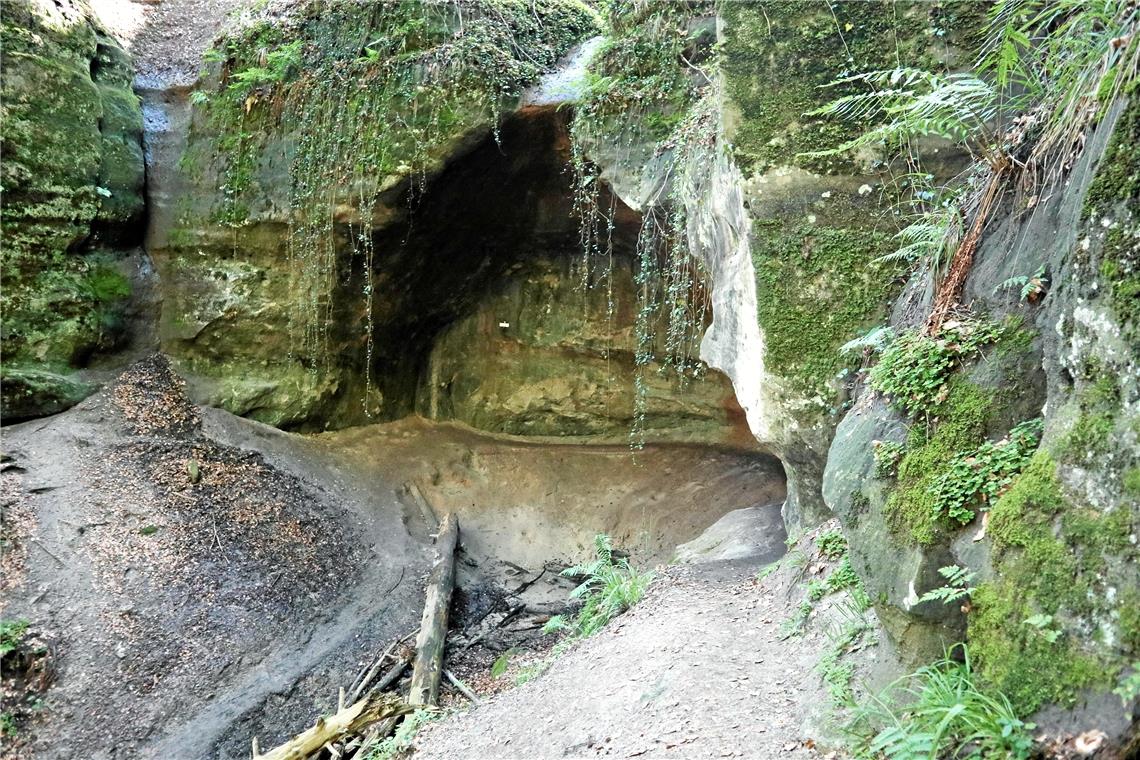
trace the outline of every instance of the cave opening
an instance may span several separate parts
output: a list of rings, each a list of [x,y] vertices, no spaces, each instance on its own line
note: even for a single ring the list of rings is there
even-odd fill
[[[552,558],[579,560],[595,533],[607,533],[645,561],[665,561],[719,520],[727,519],[724,536],[697,550],[721,558],[741,550],[779,556],[785,536],[779,509],[786,495],[786,478],[780,459],[758,447],[727,377],[710,368],[687,380],[657,362],[638,374],[636,320],[642,304],[635,270],[642,218],[602,184],[598,202],[612,210],[611,248],[604,265],[586,274],[570,159],[569,111],[551,106],[524,107],[503,122],[498,132],[470,145],[436,175],[401,188],[408,214],[372,233],[372,319],[371,382],[378,392],[376,424],[326,434],[363,476],[403,483],[410,521],[431,525],[430,514],[456,510],[469,533],[468,550],[482,562],[537,568]],[[638,382],[645,396],[641,424],[648,447],[630,451]],[[358,335],[366,320],[359,312],[339,318],[340,329]],[[344,302],[359,303],[363,276],[348,279]],[[722,543],[743,540],[752,546],[730,550]]]

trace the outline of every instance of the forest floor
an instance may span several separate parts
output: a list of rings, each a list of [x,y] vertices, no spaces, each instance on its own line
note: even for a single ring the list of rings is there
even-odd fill
[[[650,446],[635,459],[626,447],[572,445],[495,439],[470,430],[414,419],[314,436],[297,436],[189,402],[180,379],[158,354],[133,365],[96,394],[67,413],[4,428],[0,499],[3,520],[0,610],[5,620],[31,623],[15,658],[5,658],[2,712],[11,714],[15,735],[4,738],[0,758],[71,758],[79,746],[91,760],[161,757],[226,759],[247,758],[251,736],[268,748],[333,709],[338,695],[387,643],[416,629],[432,519],[423,508],[458,512],[463,528],[448,667],[483,693],[503,691],[506,706],[534,701],[533,713],[567,720],[558,744],[572,754],[582,748],[573,700],[553,711],[548,700],[585,671],[622,673],[615,700],[648,693],[646,711],[663,724],[694,720],[694,708],[709,721],[708,745],[730,742],[737,722],[743,755],[768,732],[802,749],[800,680],[808,684],[813,633],[779,644],[778,628],[802,591],[752,585],[754,569],[785,552],[779,506],[784,481],[765,456],[689,445]],[[603,634],[566,654],[546,676],[517,690],[508,689],[520,664],[544,657],[556,639],[540,634],[541,622],[565,606],[572,583],[558,574],[566,564],[586,558],[593,533],[607,530],[643,567],[662,562],[713,522],[722,530],[715,549],[743,559],[665,572],[644,603]],[[494,701],[454,725],[484,724],[484,739],[455,737],[469,747],[446,756],[484,760],[517,757],[512,748],[488,754],[486,740],[502,731]],[[509,649],[521,653],[503,678],[489,676],[494,661]],[[609,732],[620,746],[637,738],[620,734],[646,716],[635,714]],[[748,513],[748,546],[724,537],[740,538],[739,515]],[[760,725],[744,716],[759,710],[771,715]],[[446,704],[462,704],[455,690],[445,686]],[[676,678],[704,680],[706,693]],[[544,728],[528,741],[539,742],[555,736]],[[512,721],[511,732],[543,725]]]

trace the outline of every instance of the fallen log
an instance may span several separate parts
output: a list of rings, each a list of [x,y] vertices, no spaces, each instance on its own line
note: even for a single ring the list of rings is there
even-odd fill
[[[260,753],[256,737],[252,743],[252,760],[304,760],[331,742],[339,740],[351,734],[359,734],[376,722],[410,713],[415,709],[395,695],[376,692],[368,695],[350,706],[343,706],[332,716],[319,718],[314,726],[266,753]]]
[[[443,657],[447,631],[448,609],[454,584],[455,566],[455,553],[459,532],[458,518],[453,514],[447,514],[440,523],[436,539],[437,555],[429,576],[420,630],[416,640],[416,651],[408,699],[410,705],[437,705],[439,688],[443,667]]]

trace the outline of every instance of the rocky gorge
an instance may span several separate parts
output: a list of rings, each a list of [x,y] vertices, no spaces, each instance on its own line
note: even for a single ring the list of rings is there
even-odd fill
[[[3,6],[3,349],[5,621],[23,621],[19,683],[4,683],[12,756],[245,757],[251,734],[276,745],[337,708],[336,695],[383,645],[415,627],[438,520],[457,514],[462,538],[448,657],[463,679],[480,678],[519,652],[559,646],[542,627],[570,591],[562,574],[604,533],[629,561],[750,579],[767,563],[798,621],[766,656],[824,661],[816,688],[840,718],[797,706],[795,752],[848,751],[870,757],[953,757],[1134,756],[1140,684],[1140,194],[1139,13],[1128,1],[926,2],[463,0],[273,0],[262,2],[19,0]],[[1010,715],[1004,740],[952,734],[908,755],[866,725],[867,745],[847,742],[837,727],[885,683],[948,656]],[[477,732],[517,731],[504,707],[579,681],[568,669],[428,732],[425,753],[494,752]],[[486,620],[512,621],[524,608],[537,622],[508,639],[473,640]],[[685,621],[673,584],[695,583],[682,569],[648,597]],[[597,749],[564,726],[564,754],[586,757]],[[802,630],[818,617],[842,632],[815,644]],[[852,628],[837,595],[850,594],[861,624]],[[781,709],[761,699],[756,716]]]

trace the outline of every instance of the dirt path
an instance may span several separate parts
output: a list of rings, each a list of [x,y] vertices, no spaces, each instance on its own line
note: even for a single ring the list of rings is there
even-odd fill
[[[548,672],[469,711],[422,729],[414,758],[501,760],[548,758],[799,758],[818,757],[813,735],[825,718],[827,699],[816,666],[827,639],[825,625],[812,625],[804,635],[780,640],[780,626],[801,602],[792,572],[781,572],[757,583],[753,564],[718,563],[705,566],[674,568],[656,582],[639,606],[556,660]],[[830,611],[825,601],[815,613],[825,619]]]

